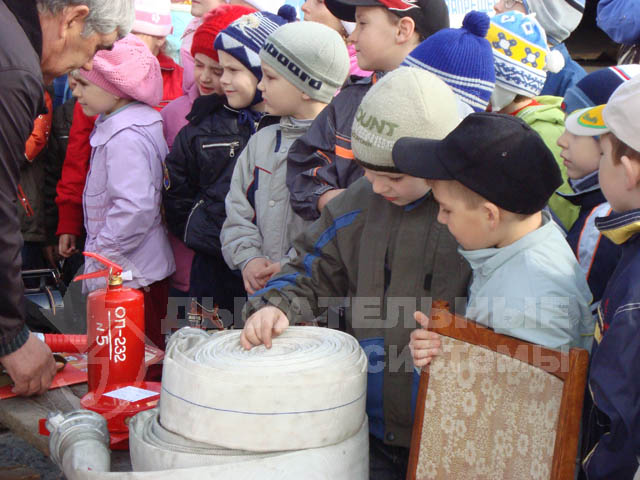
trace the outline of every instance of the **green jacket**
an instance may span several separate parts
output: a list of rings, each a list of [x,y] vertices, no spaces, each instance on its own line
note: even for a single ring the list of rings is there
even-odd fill
[[[552,152],[560,168],[564,182],[558,191],[562,193],[572,194],[573,190],[569,187],[566,168],[560,155],[562,149],[557,144],[557,140],[563,133],[565,128],[564,121],[564,113],[561,108],[563,98],[551,96],[542,96],[534,98],[540,105],[527,106],[515,115],[524,121],[541,136],[547,146]],[[548,204],[556,220],[560,222],[565,230],[569,230],[578,217],[579,207],[573,204],[568,200],[557,195],[552,195]]]
[[[433,298],[447,300],[453,306],[457,297],[465,297],[470,273],[469,264],[457,253],[457,244],[444,225],[437,223],[438,204],[430,193],[407,207],[395,206],[372,191],[371,185],[366,178],[361,178],[326,206],[319,219],[294,241],[298,256],[249,301],[246,314],[267,303],[274,305],[286,312],[291,324],[311,319],[321,314],[332,298],[346,298],[346,329],[365,347],[370,363],[367,408],[370,418],[370,431],[375,435],[377,430],[387,443],[406,447],[410,445],[412,422],[412,389],[414,385],[414,370],[408,345],[411,331],[417,327],[412,314],[417,310],[428,312]],[[374,404],[379,406],[379,426],[375,425]],[[465,308],[465,298],[457,303]],[[377,374],[371,370],[383,366]]]

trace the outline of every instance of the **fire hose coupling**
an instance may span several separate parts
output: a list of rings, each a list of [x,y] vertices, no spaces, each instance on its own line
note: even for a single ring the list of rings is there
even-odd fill
[[[52,412],[47,416],[46,427],[51,432],[49,442],[50,454],[53,461],[62,469],[71,463],[77,468],[90,459],[102,458],[97,462],[92,462],[91,468],[101,471],[108,471],[110,465],[109,434],[105,418],[99,414],[88,410],[77,410],[65,414],[58,412]],[[94,455],[89,455],[90,451]]]

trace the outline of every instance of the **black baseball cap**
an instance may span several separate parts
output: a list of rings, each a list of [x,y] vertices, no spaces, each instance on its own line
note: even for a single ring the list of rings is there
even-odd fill
[[[415,23],[417,32],[422,35],[425,39],[434,33],[445,28],[449,28],[449,15],[448,8],[444,0],[325,0],[325,4],[332,14],[339,19],[350,22],[355,22],[355,12],[357,6],[379,6],[384,7],[401,18],[407,16],[413,19]]]
[[[443,140],[432,140],[408,137],[401,138],[395,144],[392,151],[392,158],[398,170],[412,176],[437,180],[456,180],[481,196],[507,211],[524,214],[531,214],[542,210],[551,196],[563,182],[559,167],[553,155],[537,132],[520,119],[509,115],[482,112],[469,115],[448,135]]]

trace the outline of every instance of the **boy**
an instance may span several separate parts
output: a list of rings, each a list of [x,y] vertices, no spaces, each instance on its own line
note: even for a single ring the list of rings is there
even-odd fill
[[[265,12],[255,12],[238,18],[218,34],[214,42],[223,71],[220,82],[225,97],[215,94],[203,95],[196,99],[188,117],[189,123],[180,131],[166,160],[164,201],[165,215],[170,232],[195,251],[190,275],[189,296],[213,299],[212,307],[217,304],[221,310],[233,311],[235,297],[242,298],[244,294],[240,273],[229,269],[221,254],[220,231],[226,217],[224,204],[237,158],[255,130],[257,121],[262,117],[263,101],[257,86],[262,74],[258,60],[259,52],[268,35],[287,22],[284,18]]]
[[[558,140],[558,144],[562,149],[561,155],[564,160],[573,194],[557,193],[580,207],[579,217],[567,234],[566,238],[586,276],[593,298],[591,310],[595,314],[605,287],[619,260],[621,248],[599,232],[595,225],[596,217],[606,217],[612,210],[601,191],[598,179],[598,170],[602,152],[597,137],[604,127],[601,114],[602,107],[594,111],[590,108],[577,110],[568,116],[565,122],[566,130]]]
[[[496,87],[491,98],[492,111],[512,115],[522,119],[537,132],[554,155],[562,173],[562,178],[566,180],[566,170],[562,162],[557,140],[564,130],[564,115],[561,109],[562,98],[549,96],[538,97],[543,87],[548,70],[557,71],[563,60],[558,53],[549,51],[545,33],[535,18],[516,11],[510,11],[493,16],[487,37],[493,48],[496,72]],[[553,215],[567,231],[572,226],[577,217],[579,209],[566,200],[558,196],[552,196],[548,203]],[[572,193],[566,181],[559,190],[564,193]]]
[[[250,294],[264,287],[270,276],[275,273],[296,253],[290,249],[292,239],[305,228],[305,222],[291,210],[286,182],[286,155],[291,144],[308,129],[315,117],[327,106],[348,75],[349,57],[345,43],[335,30],[315,22],[298,22],[282,26],[270,35],[260,51],[263,75],[258,87],[262,92],[267,112],[281,117],[278,124],[265,127],[253,136],[239,158],[232,176],[230,191],[225,200],[227,218],[221,232],[222,252],[229,268],[241,270],[245,290]]]
[[[622,257],[608,283],[599,306],[587,388],[594,405],[583,428],[583,445],[588,453],[582,463],[588,479],[631,479],[638,468],[637,456],[640,451],[640,384],[637,377],[637,369],[640,363],[640,289],[637,282],[640,277],[640,125],[637,114],[640,110],[640,77],[636,77],[624,83],[614,92],[602,113],[605,127],[601,132],[600,144],[603,152],[599,169],[600,187],[614,211],[608,217],[596,219],[596,225],[603,234],[622,247]]]
[[[270,348],[272,335],[280,334],[289,324],[314,319],[333,297],[346,298],[350,303],[345,313],[346,330],[358,338],[368,355],[371,367],[368,378],[367,413],[369,417],[371,478],[405,478],[412,423],[413,366],[409,361],[408,340],[415,323],[411,316],[415,305],[430,306],[430,297],[448,299],[453,306],[455,298],[465,294],[470,270],[456,252],[456,243],[444,227],[436,222],[437,207],[425,180],[401,174],[392,164],[391,147],[399,137],[409,135],[442,138],[459,123],[454,93],[446,84],[429,72],[402,66],[385,76],[372,87],[358,108],[353,127],[353,146],[355,156],[366,173],[325,208],[319,219],[293,242],[298,255],[250,299],[249,312],[260,309],[247,320],[241,339],[245,349],[263,343]]]
[[[449,26],[448,11],[444,0],[419,0],[410,3],[402,2],[408,8],[402,9],[394,7],[398,2],[391,0],[326,0],[326,5],[333,15],[342,20],[353,22],[357,20],[355,29],[347,40],[355,45],[360,68],[377,72],[365,79],[352,78],[340,93],[316,119],[307,133],[295,142],[289,152],[287,172],[287,185],[291,195],[291,205],[295,212],[306,220],[315,220],[326,203],[349,185],[362,176],[362,169],[355,163],[351,146],[351,128],[357,108],[367,91],[380,79],[383,74],[398,67],[402,61],[421,41],[437,31]]]
[[[438,221],[446,225],[460,245],[459,252],[470,264],[473,271],[466,316],[480,324],[491,327],[497,332],[555,349],[570,346],[588,347],[591,340],[583,336],[592,332],[593,320],[588,308],[591,296],[583,274],[561,232],[543,208],[562,180],[554,158],[538,134],[521,120],[510,116],[487,113],[474,113],[464,119],[460,125],[442,141],[419,139],[400,139],[393,148],[394,163],[400,170],[410,175],[430,179],[434,196],[440,205]],[[420,329],[412,333],[412,352],[416,368],[428,364],[438,346],[435,333]],[[424,327],[429,322],[425,315],[417,313],[416,318]]]

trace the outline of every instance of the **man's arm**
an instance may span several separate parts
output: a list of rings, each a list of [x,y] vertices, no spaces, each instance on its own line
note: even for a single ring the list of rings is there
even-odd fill
[[[18,70],[0,71],[0,83],[3,87],[3,93],[0,97],[0,286],[0,360],[16,384],[14,390],[20,394],[42,393],[47,389],[55,372],[55,363],[49,349],[45,344],[30,336],[24,320],[23,289],[21,274],[21,253],[22,241],[16,207],[17,189],[20,163],[24,157],[25,143],[33,128],[33,121],[43,104],[43,93],[40,80],[28,72]]]

